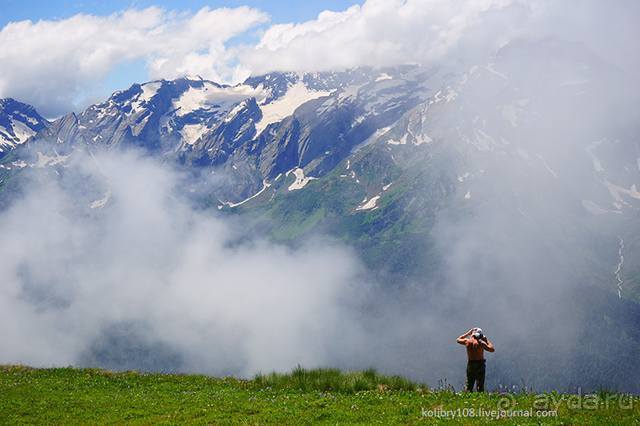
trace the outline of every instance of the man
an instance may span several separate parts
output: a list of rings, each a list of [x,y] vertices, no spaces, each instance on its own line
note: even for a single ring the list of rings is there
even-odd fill
[[[477,392],[484,392],[485,366],[484,351],[493,352],[495,351],[493,344],[483,333],[482,329],[475,327],[457,338],[457,343],[467,346],[466,347],[468,359],[467,370],[467,391],[472,392],[475,383],[477,383]]]

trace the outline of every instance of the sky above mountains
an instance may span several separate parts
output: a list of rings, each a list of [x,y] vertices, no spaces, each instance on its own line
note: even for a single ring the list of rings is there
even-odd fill
[[[189,1],[153,0],[103,2],[95,1],[28,1],[4,0],[0,20],[0,60],[3,69],[0,78],[0,97],[12,97],[33,104],[46,116],[54,117],[72,110],[79,110],[116,89],[145,80],[195,75],[220,82],[237,83],[248,76],[276,70],[313,71],[348,68],[362,65],[383,66],[411,63],[425,64],[451,62],[470,63],[483,60],[502,46],[519,37],[557,37],[584,43],[611,62],[624,69],[633,70],[639,62],[634,46],[623,41],[640,38],[636,23],[640,13],[640,3],[629,0],[608,3],[586,0],[578,7],[568,2],[549,0],[463,0],[369,0],[361,2],[345,0],[295,2],[247,0]]]
[[[0,28],[11,21],[32,20],[44,20],[64,19],[79,13],[99,15],[107,15],[131,8],[142,9],[153,6],[159,7],[169,10],[196,11],[207,6],[211,8],[249,6],[263,10],[270,14],[272,22],[279,23],[296,22],[315,18],[320,11],[327,10],[340,10],[355,4],[361,4],[363,0],[307,0],[303,2],[296,2],[284,0],[112,0],[107,2],[102,0],[2,0],[2,14],[0,14]]]

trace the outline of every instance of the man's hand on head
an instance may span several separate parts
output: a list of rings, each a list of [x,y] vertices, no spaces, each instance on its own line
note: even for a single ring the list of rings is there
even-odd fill
[[[475,330],[475,328],[471,328],[465,333],[460,336],[456,339],[457,343],[464,345],[466,344],[466,340],[471,336]]]

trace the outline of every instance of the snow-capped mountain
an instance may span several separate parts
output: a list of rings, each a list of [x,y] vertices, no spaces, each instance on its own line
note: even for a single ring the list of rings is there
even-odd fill
[[[251,78],[233,87],[195,77],[135,84],[78,114],[71,113],[49,124],[33,108],[9,99],[1,102],[2,147],[11,148],[35,135],[24,155],[62,158],[78,146],[99,147],[133,146],[190,167],[221,169],[234,185],[218,194],[221,205],[232,205],[252,197],[283,176],[320,178],[347,164],[346,174],[353,177],[359,151],[369,146],[392,164],[402,165],[438,149],[446,149],[451,157],[448,167],[467,199],[475,198],[478,190],[471,187],[506,160],[537,173],[542,170],[545,179],[560,180],[570,166],[571,187],[583,209],[593,215],[632,206],[638,198],[638,161],[627,153],[637,149],[628,135],[634,109],[622,104],[618,117],[610,117],[610,103],[629,98],[615,89],[623,78],[580,46],[552,41],[508,45],[486,63],[458,70],[410,66],[380,69],[362,68],[339,72],[305,73],[272,73]],[[370,199],[383,200],[383,194],[368,191],[360,212],[376,205]],[[573,122],[556,126],[565,133],[551,136],[540,122],[553,126],[560,120]],[[554,155],[559,137],[569,152],[560,160]],[[593,120],[581,123],[578,109]]]
[[[533,43],[508,45],[486,63],[458,70],[410,66],[380,69],[362,68],[339,72],[305,73],[272,73],[251,78],[233,87],[195,77],[135,84],[78,114],[71,113],[49,124],[33,108],[9,99],[2,101],[0,120],[0,148],[10,149],[34,135],[33,142],[23,152],[34,158],[62,158],[78,146],[115,147],[137,147],[189,167],[221,169],[232,186],[217,189],[220,205],[233,205],[256,195],[277,179],[290,176],[320,178],[334,171],[339,165],[350,164],[347,175],[353,176],[359,150],[370,145],[393,164],[408,163],[443,146],[451,154],[450,172],[455,172],[466,199],[475,198],[480,190],[471,188],[506,159],[524,169],[542,170],[545,178],[561,180],[562,166],[571,168],[570,182],[584,210],[593,214],[619,211],[640,199],[637,160],[626,154],[636,149],[628,135],[634,109],[625,104],[615,121],[608,111],[611,103],[627,96],[614,90],[624,78],[580,46],[552,41]],[[549,135],[540,123],[553,123],[560,119],[576,121],[556,128],[569,129],[563,135]],[[562,137],[568,153],[557,165],[555,137]],[[384,198],[378,187],[376,194],[365,190],[367,201],[358,212],[375,207],[372,197]],[[601,117],[582,124],[576,116],[576,99],[586,117]],[[476,170],[469,169],[464,162],[472,164]]]
[[[0,99],[0,157],[18,145],[25,142],[37,133],[43,130],[48,126],[49,122],[39,114],[32,106],[22,103],[10,98]]]
[[[253,86],[266,89],[269,94],[265,100],[247,101],[240,104],[221,122],[216,124],[191,146],[181,152],[181,159],[188,164],[207,165],[232,164],[250,171],[253,176],[255,190],[265,180],[271,180],[298,167],[318,177],[328,173],[356,147],[364,142],[382,128],[391,125],[407,111],[428,97],[440,83],[435,81],[430,89],[426,70],[415,67],[384,72],[385,79],[379,79],[381,72],[372,70],[356,72],[306,74],[302,76],[289,74],[276,78],[272,75],[247,81]],[[285,86],[281,79],[288,81]]]
[[[128,89],[114,93],[107,101],[91,106],[79,114],[72,113],[56,121],[42,136],[61,144],[69,143],[74,144],[81,143],[113,146],[122,145],[140,146],[150,151],[165,153],[172,152],[184,145],[192,144],[211,123],[220,121],[236,102],[254,96],[259,96],[259,92],[246,85],[231,87],[200,79],[184,78],[172,81],[154,81],[142,84],[135,84]]]
[[[407,111],[434,94],[445,78],[438,70],[410,66],[379,70],[361,68],[343,72],[309,73],[273,73],[249,79],[235,86],[222,85],[198,78],[184,78],[172,81],[162,80],[133,85],[127,90],[114,93],[107,101],[91,106],[79,114],[71,113],[55,121],[38,135],[38,140],[56,148],[56,153],[62,155],[78,145],[97,146],[133,146],[197,167],[223,167],[226,173],[241,184],[226,196],[237,201],[259,190],[265,182],[300,166],[317,175],[324,175],[348,155],[351,150],[383,128],[392,124]]]

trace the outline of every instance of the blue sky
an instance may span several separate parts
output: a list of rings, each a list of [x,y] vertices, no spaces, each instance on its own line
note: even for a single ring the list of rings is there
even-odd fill
[[[315,18],[319,12],[326,10],[342,10],[354,4],[361,4],[363,1],[347,0],[314,0],[292,1],[277,0],[273,1],[257,0],[164,0],[160,1],[148,0],[112,0],[108,1],[84,0],[0,0],[0,28],[11,21],[48,19],[63,19],[78,13],[105,15],[129,8],[143,8],[151,6],[157,6],[172,10],[189,10],[196,11],[201,8],[207,6],[211,8],[226,7],[249,6],[261,9],[271,15],[272,23],[298,22]]]

